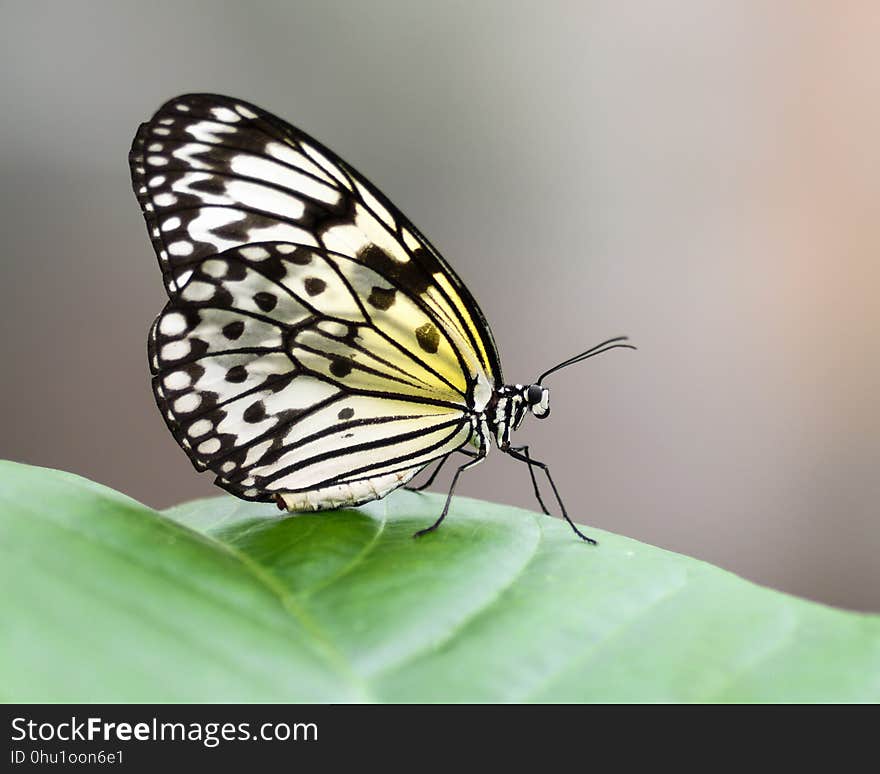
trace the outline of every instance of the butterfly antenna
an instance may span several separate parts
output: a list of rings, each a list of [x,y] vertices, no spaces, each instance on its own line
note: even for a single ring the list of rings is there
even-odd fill
[[[547,376],[557,371],[574,364],[616,348],[626,348],[634,350],[637,349],[634,345],[621,343],[629,340],[627,336],[622,336],[609,339],[591,348],[560,363],[545,372],[538,378],[536,383],[540,385]]]

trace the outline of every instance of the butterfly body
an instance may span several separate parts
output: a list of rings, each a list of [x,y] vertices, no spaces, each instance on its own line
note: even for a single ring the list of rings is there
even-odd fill
[[[170,430],[197,469],[213,471],[217,485],[244,499],[273,502],[290,511],[330,509],[374,500],[403,485],[431,463],[459,452],[469,458],[455,475],[483,460],[493,442],[506,452],[533,465],[524,447],[511,447],[510,436],[530,409],[538,418],[549,414],[549,392],[540,385],[506,385],[490,328],[470,292],[438,252],[384,195],[342,159],[305,133],[252,104],[220,95],[192,94],[169,100],[137,133],[129,156],[133,183],[163,275],[169,301],[152,326],[148,346],[154,396]]]

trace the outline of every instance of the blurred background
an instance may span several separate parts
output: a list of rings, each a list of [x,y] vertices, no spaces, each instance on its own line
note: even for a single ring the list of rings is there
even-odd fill
[[[4,298],[0,308],[0,457],[78,472],[157,507],[216,492],[207,475],[198,476],[168,433],[152,401],[145,353],[147,328],[165,299],[160,276],[129,181],[126,155],[135,129],[166,99],[188,90],[228,93],[261,105],[319,138],[372,179],[442,251],[472,290],[492,324],[509,381],[527,381],[551,365],[612,335],[629,334],[641,349],[615,352],[552,376],[553,418],[526,423],[519,434],[551,468],[576,520],[694,556],[787,592],[854,609],[880,610],[880,305],[880,8],[873,2],[523,2],[45,2],[4,0],[0,5],[0,210]],[[526,469],[497,453],[460,483],[465,494],[534,508]]]

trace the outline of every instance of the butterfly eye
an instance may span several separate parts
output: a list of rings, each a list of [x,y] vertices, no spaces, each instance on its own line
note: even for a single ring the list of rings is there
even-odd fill
[[[531,406],[535,405],[541,402],[544,388],[541,385],[533,384],[527,388],[526,395],[526,401]]]

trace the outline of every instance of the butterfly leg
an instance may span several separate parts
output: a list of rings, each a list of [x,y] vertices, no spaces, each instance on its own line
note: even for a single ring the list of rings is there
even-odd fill
[[[510,447],[509,451],[521,453],[530,460],[528,467],[530,477],[533,487],[535,496],[544,514],[551,515],[541,496],[537,481],[529,454],[529,448],[527,444],[523,446],[515,447]]]
[[[406,486],[405,489],[416,492],[420,492],[429,487],[434,481],[442,468],[451,455],[451,453],[439,459],[439,463],[429,477],[423,484],[416,486]]]
[[[542,469],[547,477],[557,502],[560,508],[562,515],[576,534],[585,541],[592,545],[598,545],[594,539],[588,537],[581,532],[568,515],[560,495],[549,471],[549,466],[545,463],[532,459],[529,454],[528,446],[522,447],[513,447],[508,449],[507,453],[515,459],[526,463],[529,467],[537,498],[544,512],[548,513],[540,496],[534,474],[532,470],[533,466]]]
[[[420,492],[429,487],[434,481],[445,463],[454,452],[451,452],[440,459],[439,463],[426,482],[418,486],[405,486],[404,488],[410,491]],[[475,458],[480,455],[464,450],[455,450],[469,457]]]
[[[435,530],[442,522],[448,513],[457,481],[461,473],[481,462],[486,457],[486,452],[481,450],[481,453],[477,455],[472,459],[458,467],[454,476],[441,514],[437,520],[430,526],[415,533],[413,537],[419,537]]]

